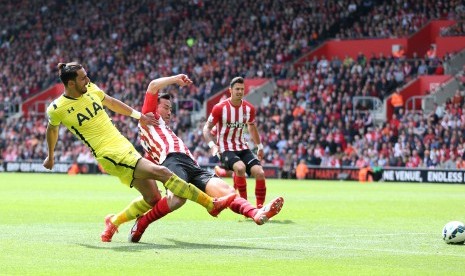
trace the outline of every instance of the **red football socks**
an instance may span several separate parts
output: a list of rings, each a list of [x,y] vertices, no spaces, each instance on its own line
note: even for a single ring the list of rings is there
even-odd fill
[[[257,179],[256,181],[255,192],[257,207],[260,208],[262,207],[265,201],[266,193],[266,188],[265,179],[260,179],[262,180]]]
[[[154,207],[143,216],[141,218],[139,222],[142,225],[146,227],[151,223],[163,217],[169,213],[171,212],[167,202],[167,198],[163,197],[162,199],[158,201]]]
[[[247,199],[247,189],[246,176],[242,177],[235,175],[234,176],[234,182],[238,190],[241,197],[245,199]]]
[[[258,210],[245,199],[241,197],[237,196],[236,197],[231,203],[229,207],[233,212],[244,215],[245,216],[251,218],[253,218],[257,211]]]

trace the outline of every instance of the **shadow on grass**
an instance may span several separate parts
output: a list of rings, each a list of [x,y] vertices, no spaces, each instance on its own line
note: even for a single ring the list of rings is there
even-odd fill
[[[101,250],[111,250],[125,252],[137,252],[139,251],[150,250],[189,249],[198,249],[227,250],[231,249],[254,250],[279,250],[275,248],[258,247],[248,246],[242,246],[219,244],[213,244],[195,243],[183,241],[172,239],[164,239],[174,244],[167,245],[169,244],[156,244],[140,242],[138,243],[129,243],[125,244],[115,243],[104,243],[100,246],[92,244],[76,243],[76,245],[90,249]]]
[[[465,245],[462,241],[462,243],[450,243],[446,245],[457,246],[465,246]]]
[[[266,224],[294,224],[296,223],[291,220],[278,220],[272,219],[265,223]],[[255,222],[251,219],[242,219],[237,222],[240,222],[251,223],[255,224]]]

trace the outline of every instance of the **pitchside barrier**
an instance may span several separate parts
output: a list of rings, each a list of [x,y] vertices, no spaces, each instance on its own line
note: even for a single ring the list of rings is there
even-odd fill
[[[382,178],[384,181],[397,182],[412,182],[435,183],[465,183],[465,171],[457,170],[433,169],[415,169],[393,168],[385,168],[382,174]]]
[[[391,167],[378,170],[376,179],[380,181],[393,182],[432,183],[465,183],[465,171],[457,170],[433,169],[407,168],[395,167]],[[360,169],[353,167],[348,167],[336,168],[330,167],[308,166],[309,170],[306,179],[329,180],[351,180],[358,181]],[[54,168],[51,172],[42,166],[42,162],[36,162],[6,162],[0,163],[0,172],[23,172],[66,173],[69,171],[73,163],[58,162],[54,164]],[[101,171],[97,164],[91,163],[77,163],[80,173],[99,174]],[[264,165],[265,178],[281,178],[281,170],[278,166],[268,165]],[[212,172],[217,164],[209,164],[205,165],[200,166]]]
[[[457,170],[437,169],[415,168],[391,167],[387,167],[380,170],[375,174],[379,180],[379,181],[392,182],[431,183],[465,183],[465,171]],[[354,167],[332,168],[313,166],[309,166],[309,171],[307,175],[307,179],[346,180],[359,180],[359,169]]]
[[[4,162],[0,161],[0,172],[32,172],[55,173],[67,173],[70,169],[73,163],[63,162],[56,162],[52,171],[48,170],[44,168],[41,161],[34,161],[28,162],[24,161],[12,162]],[[76,163],[79,169],[79,173],[83,173],[96,174],[102,173],[98,165],[94,163]],[[280,171],[279,167],[270,165],[264,165],[265,178],[280,178]],[[217,164],[209,164],[205,165],[201,165],[201,167],[213,172],[214,168]]]
[[[43,167],[42,162],[36,161],[27,162],[25,161],[20,161],[18,162],[6,162],[0,163],[0,171],[9,172],[33,172],[56,173],[67,173],[73,164],[74,163],[60,162],[56,162],[53,169],[51,171]],[[78,166],[81,173],[87,173],[94,174],[101,173],[99,169],[97,164],[91,163],[77,163]]]

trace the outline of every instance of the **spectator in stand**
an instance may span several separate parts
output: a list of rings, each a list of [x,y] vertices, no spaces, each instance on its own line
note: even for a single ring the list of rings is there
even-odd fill
[[[461,170],[465,169],[465,161],[461,155],[460,154],[457,158],[456,165],[456,169],[460,169]]]
[[[420,137],[423,137],[424,133],[425,135],[426,129],[425,123],[423,120],[418,123],[418,126],[415,127],[413,131],[414,131],[414,134]]]
[[[293,154],[291,149],[285,156],[283,168],[281,175],[282,178],[291,178],[292,165],[293,159],[292,160]]]
[[[437,55],[436,53],[436,49],[435,45],[431,45],[429,50],[427,51],[426,56],[427,54],[427,59],[432,60],[436,59]]]
[[[273,156],[273,158],[271,162],[272,165],[273,163],[273,165],[278,167],[279,169],[279,171],[281,171],[283,170],[284,162],[284,158],[280,155],[277,153],[276,152]]]
[[[452,99],[452,103],[455,105],[462,105],[463,103],[463,97],[461,92],[460,89],[457,89],[455,93],[453,98]]]
[[[441,105],[437,104],[439,103],[434,103],[434,109],[433,111],[429,116],[430,121],[434,124],[438,124],[441,119],[442,119],[445,114],[445,108]]]
[[[447,158],[447,157],[443,155],[441,158],[440,166],[437,167],[439,168],[449,170],[451,170],[456,169],[456,165],[454,159],[455,158],[452,154],[450,158]]]
[[[438,61],[438,63],[435,69],[434,74],[437,75],[444,75],[445,70],[443,64],[443,62],[442,61]]]
[[[391,99],[391,103],[394,109],[394,113],[397,115],[400,115],[400,110],[403,108],[404,104],[403,96],[400,94],[400,90],[398,89],[392,94]]]
[[[420,65],[419,64],[417,74],[420,75],[426,75],[428,72],[428,68],[427,64],[425,60],[421,60]]]
[[[395,59],[405,59],[405,51],[403,46],[401,45],[399,45],[397,50],[394,50],[392,54]]]
[[[267,92],[265,92],[262,98],[261,105],[261,107],[263,107],[267,108],[269,106],[270,102],[270,98]]]
[[[309,171],[308,167],[304,159],[301,159],[299,163],[296,168],[296,178],[300,180],[301,180],[305,179]]]

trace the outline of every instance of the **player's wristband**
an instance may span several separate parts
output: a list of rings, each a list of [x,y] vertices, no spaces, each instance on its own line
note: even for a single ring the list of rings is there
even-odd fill
[[[261,143],[257,145],[258,150],[263,150],[264,147],[262,143]]]
[[[209,148],[213,148],[211,147],[215,146],[215,143],[212,141],[211,140],[208,144]]]
[[[138,120],[141,118],[141,114],[140,112],[133,109],[131,115],[130,113],[130,117],[134,118]]]

